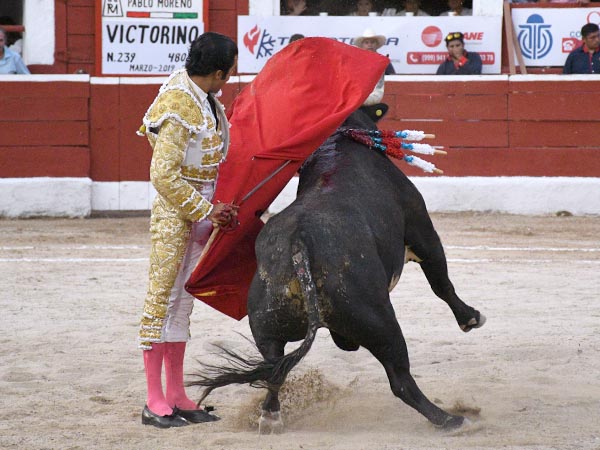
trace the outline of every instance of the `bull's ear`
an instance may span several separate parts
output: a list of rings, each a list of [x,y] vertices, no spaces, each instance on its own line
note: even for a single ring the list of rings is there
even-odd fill
[[[368,106],[362,106],[360,109],[364,112],[376,123],[384,117],[387,112],[389,108],[387,104],[381,103]]]

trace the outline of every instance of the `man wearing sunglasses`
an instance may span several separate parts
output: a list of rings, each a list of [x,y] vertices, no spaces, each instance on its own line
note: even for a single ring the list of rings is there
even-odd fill
[[[464,47],[464,35],[460,32],[451,32],[445,37],[445,41],[448,51],[447,59],[438,67],[436,74],[441,75],[468,75],[481,74],[482,70],[482,60],[478,53],[474,52],[467,52]]]

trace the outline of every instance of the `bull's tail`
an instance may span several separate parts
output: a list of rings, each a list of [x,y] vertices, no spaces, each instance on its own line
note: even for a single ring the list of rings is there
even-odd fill
[[[292,260],[295,272],[303,293],[308,317],[308,327],[306,337],[300,346],[292,352],[277,359],[269,361],[255,359],[219,346],[230,365],[226,367],[211,365],[204,365],[204,373],[196,374],[196,380],[187,384],[190,386],[202,386],[206,388],[197,404],[200,404],[212,390],[232,384],[249,384],[254,387],[271,388],[276,389],[282,385],[289,373],[309,351],[315,339],[317,330],[320,326],[316,288],[312,279],[307,249],[303,242],[299,241],[294,247]]]

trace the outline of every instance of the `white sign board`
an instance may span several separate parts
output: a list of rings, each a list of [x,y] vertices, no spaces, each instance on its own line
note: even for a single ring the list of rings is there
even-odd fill
[[[513,8],[512,13],[514,28],[526,66],[563,66],[569,53],[581,44],[580,30],[585,23],[593,23],[600,24],[600,8]]]
[[[100,67],[102,75],[167,75],[184,64],[191,42],[203,32],[203,0],[102,0],[102,6],[100,23],[101,35]]]
[[[238,73],[258,73],[270,57],[289,43],[290,36],[299,33],[307,37],[329,37],[348,44],[368,27],[387,38],[387,43],[377,51],[390,57],[397,74],[433,74],[448,55],[445,44],[444,38],[449,32],[460,31],[465,34],[465,47],[467,51],[479,52],[483,62],[483,73],[492,74],[500,74],[501,62],[501,45],[502,17],[475,17],[471,16],[449,17],[355,17],[323,16],[301,17],[271,16],[267,17],[253,16],[238,16],[238,44],[239,50]]]

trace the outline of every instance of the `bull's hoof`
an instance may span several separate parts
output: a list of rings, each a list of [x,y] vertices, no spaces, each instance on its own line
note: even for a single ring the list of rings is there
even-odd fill
[[[280,411],[271,412],[269,411],[263,410],[260,418],[259,419],[259,434],[263,435],[270,434],[281,434],[284,429],[283,421],[282,420]]]
[[[449,415],[443,424],[437,425],[437,428],[447,431],[455,430],[470,422],[466,417],[460,416]]]
[[[485,316],[483,314],[479,313],[479,318],[474,318],[476,317],[471,318],[467,324],[461,324],[460,327],[464,332],[468,332],[475,328],[479,328],[485,324],[486,320]]]
[[[465,417],[461,424],[457,426],[444,427],[443,430],[449,436],[462,436],[471,435],[483,429],[483,423],[476,421],[472,421]]]

